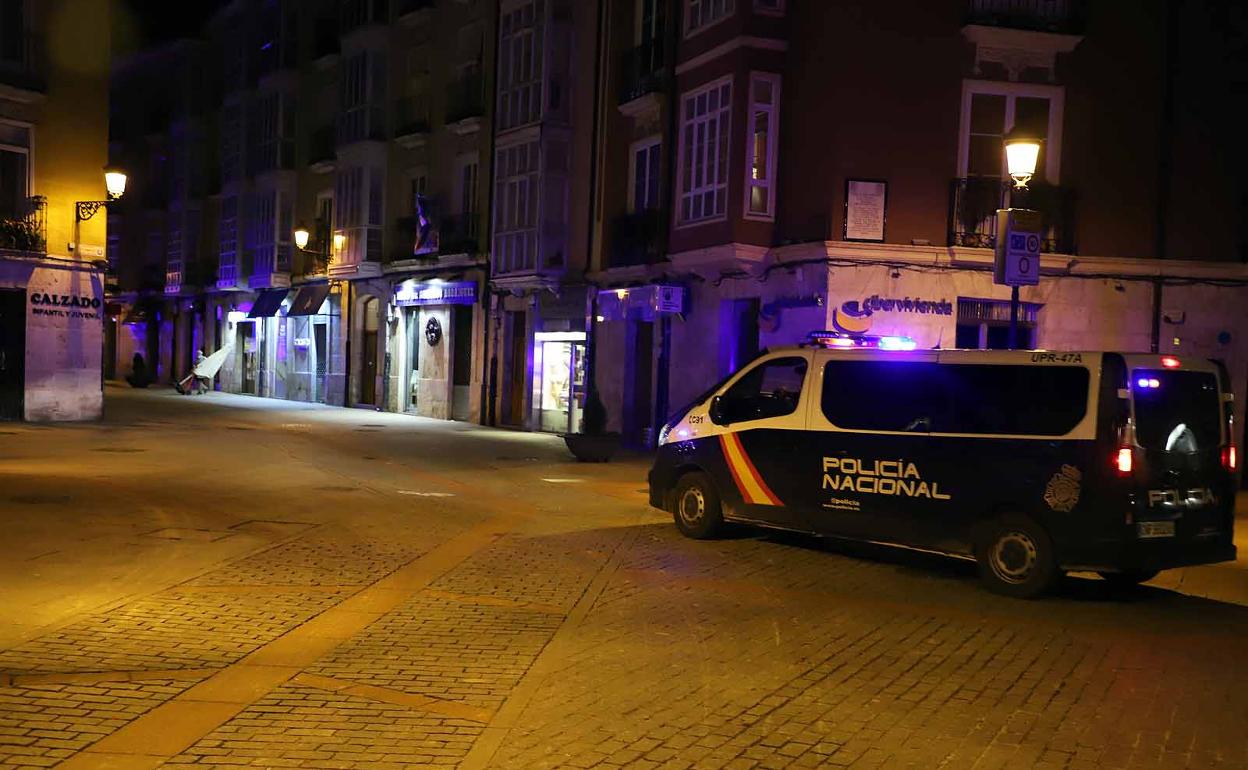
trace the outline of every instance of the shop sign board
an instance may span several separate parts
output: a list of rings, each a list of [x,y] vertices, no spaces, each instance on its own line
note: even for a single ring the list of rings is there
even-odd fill
[[[1034,285],[1039,283],[1040,251],[1043,225],[1040,212],[1026,209],[1002,209],[997,212],[997,236],[994,267],[994,283],[1011,286]]]
[[[451,282],[439,281],[422,282],[406,281],[395,288],[394,305],[399,306],[448,305],[457,304],[468,305],[475,304],[477,297],[477,284],[473,281],[455,281]]]

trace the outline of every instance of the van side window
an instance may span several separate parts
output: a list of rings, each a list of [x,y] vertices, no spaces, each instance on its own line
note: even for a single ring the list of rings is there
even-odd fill
[[[807,361],[801,357],[786,357],[765,362],[752,369],[734,384],[719,398],[718,421],[722,424],[784,416],[796,412],[807,369]]]
[[[1086,414],[1090,373],[1081,367],[945,364],[899,361],[831,361],[825,366],[822,408],[829,421],[838,427],[855,430],[1013,435],[1060,436],[1075,428]]]
[[[913,361],[830,361],[825,365],[822,404],[823,413],[833,425],[852,430],[926,432],[933,430],[933,422],[942,419],[947,410],[947,397],[938,364]]]

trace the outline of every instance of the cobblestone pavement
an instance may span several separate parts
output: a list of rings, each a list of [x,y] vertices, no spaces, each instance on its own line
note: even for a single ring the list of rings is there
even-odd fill
[[[556,439],[354,411],[311,408],[217,395],[197,399],[109,390],[110,417],[103,425],[8,429],[0,438],[0,537],[13,545],[0,622],[16,628],[0,652],[0,768],[296,767],[321,769],[441,767],[484,768],[1248,768],[1248,563],[1176,571],[1135,592],[1116,592],[1094,577],[1070,576],[1056,596],[1035,603],[1003,599],[980,590],[968,565],[925,555],[743,531],[716,542],[689,542],[645,503],[642,459],[594,467],[570,463]],[[132,462],[98,449],[134,448]]]

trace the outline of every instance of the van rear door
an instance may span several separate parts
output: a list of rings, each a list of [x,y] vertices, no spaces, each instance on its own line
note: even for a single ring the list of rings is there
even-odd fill
[[[1223,448],[1229,443],[1221,387],[1216,367],[1208,362],[1184,361],[1168,356],[1131,356],[1127,358],[1135,438],[1135,465],[1131,475],[1137,488],[1137,536],[1141,539],[1199,540],[1219,537],[1225,533],[1233,500],[1229,471],[1223,467]]]

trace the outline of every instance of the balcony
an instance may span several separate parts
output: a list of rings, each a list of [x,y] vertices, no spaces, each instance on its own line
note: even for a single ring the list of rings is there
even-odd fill
[[[469,71],[448,87],[447,93],[446,124],[454,132],[461,135],[466,135],[479,130],[484,113],[483,77],[479,71]]]
[[[436,4],[435,0],[397,0],[396,7],[396,16],[402,23],[409,24],[419,20],[420,16],[423,12],[432,10]]]
[[[1074,197],[1072,190],[1040,182],[1033,182],[1028,190],[1020,194],[1014,190],[1012,181],[990,178],[966,178],[952,180],[950,201],[948,242],[949,246],[992,249],[996,244],[996,211],[1001,208],[1016,207],[1029,208],[1041,212],[1043,225],[1041,251],[1045,253],[1075,254]]]
[[[439,250],[439,255],[466,254],[479,254],[479,224],[480,215],[474,212],[443,217],[439,225],[439,233],[440,237]]]
[[[667,90],[670,79],[670,72],[667,68],[662,40],[652,40],[624,52],[620,61],[618,92],[618,101],[621,111],[631,116],[638,114],[648,107],[657,105],[657,100],[649,97],[654,97]]]
[[[413,149],[424,145],[430,130],[428,99],[423,96],[407,96],[395,101],[393,135],[396,142],[406,149]]]
[[[1085,9],[1083,0],[969,0],[966,24],[1069,35],[1081,35],[1085,22]]]
[[[341,6],[340,21],[340,34],[346,35],[355,30],[370,25],[383,25],[388,23],[388,0],[344,0]]]
[[[337,22],[332,19],[318,19],[315,24],[313,37],[312,60],[317,63],[318,67],[327,67],[336,62],[341,52],[339,29]]]
[[[12,250],[40,254],[46,253],[46,200],[42,195],[19,200],[13,205],[0,209],[0,250]]]
[[[328,125],[314,130],[310,136],[308,160],[309,170],[315,173],[332,173],[336,166],[336,135],[334,126]]]
[[[380,105],[366,103],[349,107],[339,115],[336,140],[339,147],[359,142],[386,140],[385,131],[386,126],[385,111]]]
[[[255,176],[274,171],[295,169],[294,142],[288,139],[269,138],[254,147],[249,160],[248,176]]]
[[[20,102],[30,102],[40,99],[47,88],[42,70],[42,50],[38,39],[31,34],[0,35],[0,94]]]
[[[669,219],[667,211],[650,209],[618,216],[612,221],[609,260],[609,267],[623,267],[650,264],[660,261],[665,257],[665,236]]]
[[[164,289],[165,295],[177,295],[182,292],[183,282],[183,267],[181,261],[171,259],[167,261],[165,278]]]

